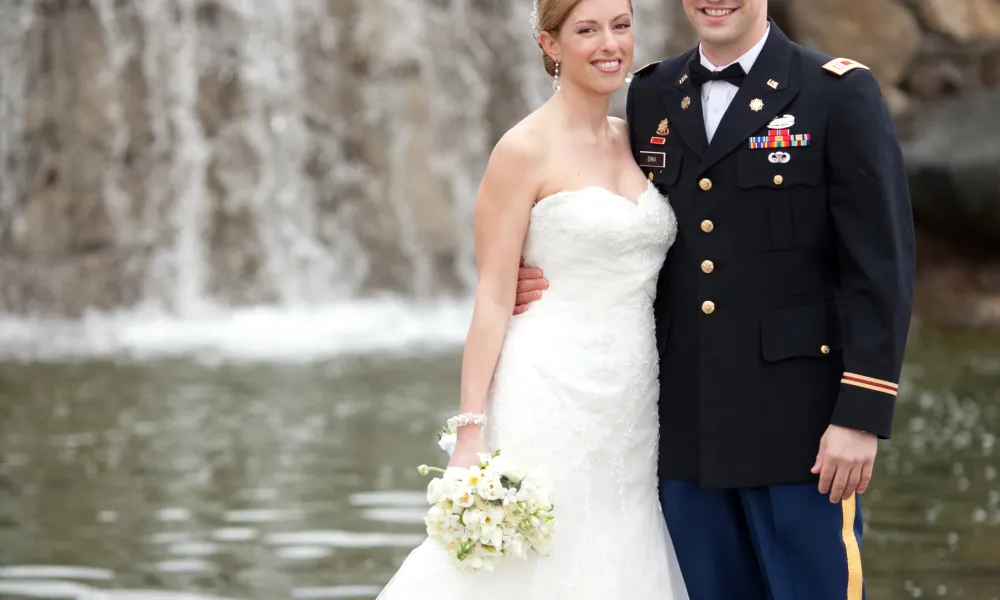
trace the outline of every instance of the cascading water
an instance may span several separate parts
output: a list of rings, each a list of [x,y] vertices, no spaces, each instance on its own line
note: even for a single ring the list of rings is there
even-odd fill
[[[203,349],[242,354],[307,356],[431,341],[456,342],[464,335],[475,276],[470,212],[481,174],[496,138],[551,94],[528,24],[531,0],[298,0],[290,3],[271,0],[11,0],[0,7],[0,308],[6,313],[0,331],[6,353],[176,352]],[[659,0],[636,1],[637,64],[666,53],[677,9],[663,9]],[[621,115],[621,93],[614,110]]]

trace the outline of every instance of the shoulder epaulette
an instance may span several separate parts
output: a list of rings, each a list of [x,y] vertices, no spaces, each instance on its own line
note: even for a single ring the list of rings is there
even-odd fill
[[[870,70],[869,67],[851,59],[845,58],[836,58],[823,65],[823,69],[835,74],[841,76],[855,69],[859,69]]]
[[[655,61],[646,65],[635,71],[636,76],[642,75],[645,73],[651,72],[661,61]]]

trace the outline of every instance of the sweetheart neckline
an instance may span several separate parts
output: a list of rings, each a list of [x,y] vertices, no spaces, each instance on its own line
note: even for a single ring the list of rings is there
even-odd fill
[[[601,191],[609,195],[620,199],[628,203],[634,207],[639,208],[644,197],[651,191],[656,189],[651,181],[647,181],[647,187],[634,201],[623,195],[613,192],[609,189],[598,185],[591,185],[569,190],[562,190],[555,192],[537,200],[532,207],[533,209],[542,203],[556,197],[582,193],[587,191],[594,190]]]

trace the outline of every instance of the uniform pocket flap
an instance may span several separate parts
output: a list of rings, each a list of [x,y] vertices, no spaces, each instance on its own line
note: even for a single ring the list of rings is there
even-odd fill
[[[764,360],[774,362],[795,357],[822,357],[840,349],[842,345],[836,303],[826,303],[781,309],[764,314],[761,318],[761,347]]]
[[[737,178],[739,187],[745,189],[764,187],[779,189],[797,185],[815,186],[821,182],[823,173],[820,149],[806,147],[798,148],[761,149],[741,150],[738,156]]]

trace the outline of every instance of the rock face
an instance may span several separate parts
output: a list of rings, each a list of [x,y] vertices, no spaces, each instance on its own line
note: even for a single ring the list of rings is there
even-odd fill
[[[850,57],[870,67],[885,87],[896,87],[919,51],[923,36],[916,16],[896,0],[869,0],[845,3],[841,0],[808,0],[791,3],[788,10],[789,24],[797,42],[837,55]]]
[[[1000,4],[995,0],[916,0],[918,13],[932,31],[938,32],[958,40],[967,41],[975,39],[1000,35]]]
[[[470,209],[495,139],[552,92],[527,25],[530,2],[404,0],[21,0],[0,2],[0,312],[77,316],[88,310],[128,309],[145,304],[179,313],[214,304],[310,304],[389,291],[417,298],[471,289],[475,281]],[[917,194],[918,217],[960,211],[955,227],[972,227],[993,240],[989,181],[968,188],[975,175],[933,153],[944,142],[969,165],[990,164],[990,149],[965,143],[950,131],[979,105],[974,93],[1000,86],[1000,9],[996,0],[771,0],[772,14],[795,40],[869,64],[880,81],[907,138],[914,176],[921,189],[941,189],[941,198]],[[639,65],[695,43],[678,1],[665,11],[662,0],[635,0]],[[622,114],[622,93],[612,108]]]
[[[910,177],[911,196],[917,220],[931,227],[952,232],[954,236],[987,248],[1000,248],[1000,110],[1000,89],[956,97],[920,112],[920,124],[913,138],[903,146]]]

